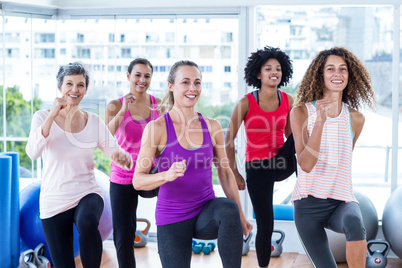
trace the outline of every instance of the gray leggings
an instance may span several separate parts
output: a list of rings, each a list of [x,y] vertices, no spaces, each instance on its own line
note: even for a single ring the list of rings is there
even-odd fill
[[[190,219],[175,223],[166,225],[161,225],[157,227],[157,238],[159,255],[164,268],[185,268],[190,267],[192,252],[192,238],[196,238],[209,240],[218,238],[218,242],[219,252],[222,262],[224,268],[240,268],[241,264],[243,238],[239,212],[237,204],[233,201],[227,198],[216,198],[207,202],[200,214]]]
[[[329,247],[327,236],[324,227],[336,232],[345,234],[347,241],[357,241],[366,239],[366,233],[359,205],[354,202],[348,202],[332,199],[324,199],[316,198],[312,196],[307,197],[294,202],[294,216],[296,227],[303,245],[308,256],[314,267],[323,268],[336,268],[337,266]]]

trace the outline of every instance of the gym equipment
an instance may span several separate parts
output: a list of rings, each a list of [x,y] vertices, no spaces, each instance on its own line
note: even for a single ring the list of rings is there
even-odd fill
[[[281,254],[283,250],[282,244],[284,240],[285,236],[285,234],[282,230],[276,229],[275,230],[274,228],[273,233],[279,233],[280,235],[279,239],[272,239],[271,244],[271,257],[279,257]]]
[[[139,218],[138,217],[137,222],[142,222],[146,223],[146,227],[142,230],[137,230],[135,233],[134,247],[136,248],[145,247],[148,242],[148,233],[151,225],[150,221],[144,218]]]
[[[97,169],[94,170],[94,171],[97,184],[99,185],[102,191],[102,193],[104,201],[104,207],[103,212],[100,219],[98,228],[102,238],[102,241],[104,241],[108,238],[109,238],[113,231],[112,214],[110,198],[110,190],[109,192],[110,185],[109,176]]]
[[[294,221],[294,207],[293,205],[279,204],[274,204],[273,207],[274,220],[283,220]]]
[[[20,225],[21,241],[23,246],[22,250],[30,249],[34,248],[41,243],[44,243],[46,246],[46,257],[47,255],[49,260],[51,263],[50,253],[48,249],[44,233],[39,215],[39,197],[40,193],[41,181],[36,181],[24,188],[20,193]],[[74,225],[74,255],[75,257],[79,255],[79,249],[78,232]]]
[[[203,248],[205,245],[205,243],[203,242],[198,242],[193,248],[193,252],[196,254],[200,254],[200,253],[203,249]]]
[[[273,207],[274,220],[279,220],[294,221],[294,215],[293,217],[294,211],[294,207],[293,205],[281,204],[274,204]],[[255,214],[253,210],[253,217],[255,220]]]
[[[202,251],[205,255],[209,255],[211,251],[213,251],[215,248],[216,247],[215,243],[211,242],[210,242],[202,248]]]
[[[2,260],[2,264],[6,267],[16,267],[11,262],[10,255],[11,257],[11,240],[10,229],[12,228],[11,219],[11,198],[10,193],[11,189],[12,167],[12,157],[4,155],[0,155],[0,213],[0,231],[1,235],[0,252],[0,259]]]
[[[34,263],[34,252],[32,249],[28,249],[30,250],[27,250],[22,253],[21,254],[19,260],[19,264],[18,268],[37,268],[37,267]]]
[[[19,199],[19,187],[20,169],[23,167],[20,167],[19,152],[6,152],[1,154],[12,158],[11,163],[11,190],[9,194],[10,200],[10,215],[11,227],[8,232],[9,232],[11,241],[10,248],[11,253],[9,257],[12,265],[14,268],[18,265],[20,253],[20,230]]]
[[[46,256],[46,248],[44,244],[42,243],[40,243],[34,250],[34,263],[37,267],[38,268],[50,268],[51,266],[49,259]]]
[[[359,206],[362,213],[363,222],[366,230],[366,237],[367,241],[371,240],[376,238],[378,230],[378,215],[375,207],[371,200],[364,194],[354,189],[354,194],[359,203]],[[325,229],[327,234],[330,248],[336,262],[341,263],[346,262],[346,240],[345,235],[340,233],[336,233],[331,230]]]
[[[194,247],[197,243],[193,238],[192,243],[192,247]]]
[[[248,254],[248,253],[250,249],[250,242],[253,234],[251,231],[248,236],[244,238],[243,239],[243,243],[242,254],[243,256]]]
[[[384,240],[378,239],[376,240],[369,240],[367,243],[367,250],[366,267],[369,268],[385,268],[387,265],[387,256],[389,252],[390,248],[390,246],[388,242]],[[383,250],[371,250],[372,245],[381,245],[385,246]]]
[[[20,232],[23,250],[36,247],[39,243],[44,243],[46,247],[46,255],[51,263],[51,256],[48,249],[41,222],[39,215],[39,198],[41,183],[41,181],[36,181],[24,188],[20,193]],[[112,232],[112,221],[109,190],[109,177],[95,168],[95,174],[97,182],[102,190],[104,201],[104,209],[98,227],[103,241],[107,239]],[[74,224],[73,231],[74,229],[74,237],[73,241],[74,247],[74,255],[76,258],[79,254],[79,234]]]
[[[385,239],[388,241],[392,250],[398,257],[402,259],[402,229],[401,231],[402,219],[401,207],[402,201],[402,187],[399,187],[393,191],[390,196],[384,208],[382,219],[382,227]]]

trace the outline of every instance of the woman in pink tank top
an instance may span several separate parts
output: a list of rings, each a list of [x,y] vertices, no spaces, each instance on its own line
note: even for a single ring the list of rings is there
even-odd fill
[[[364,122],[364,115],[358,111],[363,102],[371,106],[375,103],[369,72],[351,51],[341,47],[336,47],[319,52],[308,68],[298,89],[296,101],[297,106],[292,109],[290,117],[298,163],[298,178],[292,196],[295,223],[302,243],[314,267],[336,268],[337,266],[330,250],[324,227],[346,235],[346,257],[349,267],[365,267],[366,259],[366,233],[360,209],[356,199],[353,194],[351,178],[351,165],[353,148],[362,130]]]
[[[158,250],[163,268],[189,268],[191,263],[192,249],[192,238],[209,239],[218,239],[218,248],[224,268],[240,268],[242,255],[242,233],[247,236],[252,228],[251,224],[247,221],[241,208],[240,200],[233,174],[227,164],[226,155],[223,144],[224,140],[222,128],[218,121],[204,117],[195,111],[195,106],[201,94],[201,72],[196,63],[189,61],[179,61],[172,66],[168,78],[168,92],[163,102],[166,106],[167,113],[162,117],[148,124],[144,131],[141,149],[139,154],[133,179],[133,184],[136,189],[147,190],[160,187],[156,210]],[[212,182],[212,162],[216,166],[220,182],[227,198],[215,198]],[[156,156],[159,173],[155,174],[149,174],[150,169]]]
[[[141,58],[137,58],[130,63],[127,73],[127,79],[130,83],[130,92],[121,98],[111,101],[108,105],[106,110],[105,121],[110,131],[116,138],[119,145],[132,156],[133,161],[135,162],[140,149],[142,133],[147,123],[158,118],[159,114],[157,107],[160,100],[147,93],[150,84],[153,72],[153,66],[148,60]],[[110,177],[110,194],[113,223],[113,235],[119,266],[121,268],[130,268],[135,267],[134,247],[134,243],[136,228],[136,214],[139,192],[132,187],[132,180],[135,168],[135,164],[131,170],[124,170],[111,162],[112,167]]]
[[[268,267],[271,253],[271,239],[274,221],[273,214],[273,196],[274,182],[287,178],[295,171],[294,146],[288,116],[293,104],[293,96],[277,89],[285,85],[290,81],[293,71],[291,61],[286,54],[278,48],[266,47],[251,54],[244,70],[246,83],[258,90],[247,94],[239,101],[232,114],[225,141],[227,155],[238,186],[238,190],[245,190],[245,180],[239,172],[236,161],[234,141],[240,126],[244,122],[247,140],[245,161],[237,161],[245,164],[247,179],[247,187],[253,207],[257,226],[257,232],[255,240],[258,263],[260,267]],[[284,140],[285,135],[287,139],[286,144]]]

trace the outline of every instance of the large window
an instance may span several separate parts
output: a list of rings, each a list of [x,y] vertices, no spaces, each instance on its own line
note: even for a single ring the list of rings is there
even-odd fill
[[[353,179],[355,188],[372,197],[380,217],[385,203],[391,191],[392,147],[392,131],[402,125],[394,122],[396,108],[402,114],[402,108],[392,106],[393,68],[393,53],[401,48],[394,48],[394,6],[319,6],[315,5],[283,6],[266,6],[230,8],[221,14],[215,10],[206,8],[205,14],[198,8],[187,12],[180,10],[176,16],[171,10],[149,10],[140,15],[111,14],[110,9],[103,15],[90,9],[80,10],[61,10],[58,19],[52,19],[51,15],[29,15],[26,8],[22,13],[9,12],[6,8],[1,14],[0,56],[0,151],[14,150],[20,152],[21,166],[26,172],[21,177],[41,178],[41,161],[32,161],[25,155],[25,146],[29,133],[32,114],[39,109],[49,109],[58,93],[55,75],[60,65],[79,60],[92,72],[89,90],[82,104],[82,108],[98,114],[103,118],[106,105],[110,101],[128,92],[129,85],[126,76],[127,68],[131,60],[137,57],[147,57],[155,67],[150,90],[151,94],[162,98],[166,91],[166,79],[171,66],[177,60],[186,59],[196,61],[203,73],[203,91],[197,109],[205,115],[219,120],[224,129],[228,127],[230,115],[236,103],[247,91],[243,78],[244,65],[250,52],[267,45],[279,47],[288,53],[293,61],[294,71],[293,80],[284,90],[294,95],[308,65],[318,51],[337,45],[351,49],[367,67],[371,75],[378,104],[376,112],[365,108],[366,123],[355,149],[353,163]],[[296,178],[294,177],[275,185],[274,203],[287,203]],[[99,151],[95,152],[96,167],[109,175],[111,162]],[[154,203],[147,206],[140,206],[139,216],[153,218]],[[244,144],[237,139],[239,159],[244,159]],[[222,195],[217,176],[215,171],[214,180],[218,195]],[[399,106],[402,102],[402,90],[399,85]],[[402,166],[402,150],[399,149],[399,166]],[[402,142],[401,130],[398,141]],[[245,192],[240,195],[247,198]]]
[[[213,18],[185,19],[172,16],[165,18],[123,18],[112,16],[99,18],[77,18],[65,20],[44,19],[8,14],[5,17],[5,38],[0,45],[5,47],[5,66],[1,65],[1,84],[5,86],[5,102],[0,95],[0,108],[7,104],[4,142],[0,145],[1,150],[15,151],[20,152],[22,177],[41,178],[41,160],[31,161],[25,153],[26,142],[29,134],[32,115],[39,109],[49,109],[58,93],[56,75],[60,65],[79,60],[90,70],[91,79],[88,92],[81,104],[82,109],[96,113],[103,118],[106,106],[109,101],[128,93],[129,87],[126,74],[129,63],[136,57],[148,58],[155,68],[149,92],[161,98],[166,93],[168,72],[175,61],[185,59],[192,60],[198,64],[203,74],[203,85],[207,85],[203,90],[197,110],[206,116],[219,119],[225,129],[228,124],[228,119],[237,97],[238,33],[238,18]],[[155,200],[142,200],[143,205],[139,209],[138,215],[154,221]],[[97,149],[95,155],[96,168],[110,175],[110,160]],[[215,170],[213,180],[217,190],[217,195],[223,195]],[[0,137],[4,136],[2,125]],[[3,108],[0,112],[3,116]]]
[[[256,25],[257,46],[262,47],[266,45],[278,47],[286,51],[293,61],[294,75],[290,85],[285,90],[294,94],[308,66],[319,51],[335,46],[344,46],[354,52],[367,68],[370,74],[377,101],[377,110],[373,111],[367,108],[362,109],[366,119],[362,133],[358,140],[354,151],[352,176],[355,189],[369,195],[377,209],[380,219],[385,204],[390,193],[390,148],[392,144],[392,71],[393,35],[393,6],[348,7],[326,6],[299,6],[295,7],[261,6],[257,8]],[[277,203],[286,200],[293,188],[295,177],[286,183],[277,187],[282,193],[281,199],[276,199]]]

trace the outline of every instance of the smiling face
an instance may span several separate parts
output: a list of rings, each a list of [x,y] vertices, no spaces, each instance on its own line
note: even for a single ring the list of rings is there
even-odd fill
[[[86,80],[84,76],[85,75],[67,75],[63,77],[63,82],[60,89],[59,89],[69,105],[78,105],[86,93],[87,89]]]
[[[282,71],[281,66],[278,60],[272,58],[265,62],[261,68],[260,72],[257,77],[257,78],[261,80],[261,87],[266,86],[273,87],[277,87],[281,81],[282,77]]]
[[[335,91],[339,92],[344,90],[347,86],[349,74],[347,65],[344,59],[341,56],[329,55],[323,69],[325,91]]]
[[[169,90],[173,92],[174,97],[175,105],[179,105],[185,107],[194,107],[200,96],[202,90],[201,85],[201,74],[198,68],[194,66],[181,66],[177,68],[175,76],[174,83],[168,83]]]
[[[141,93],[145,92],[148,89],[151,82],[152,74],[152,70],[150,66],[143,64],[135,64],[130,74],[127,71],[127,78],[130,83],[130,91],[133,92],[135,91]]]

